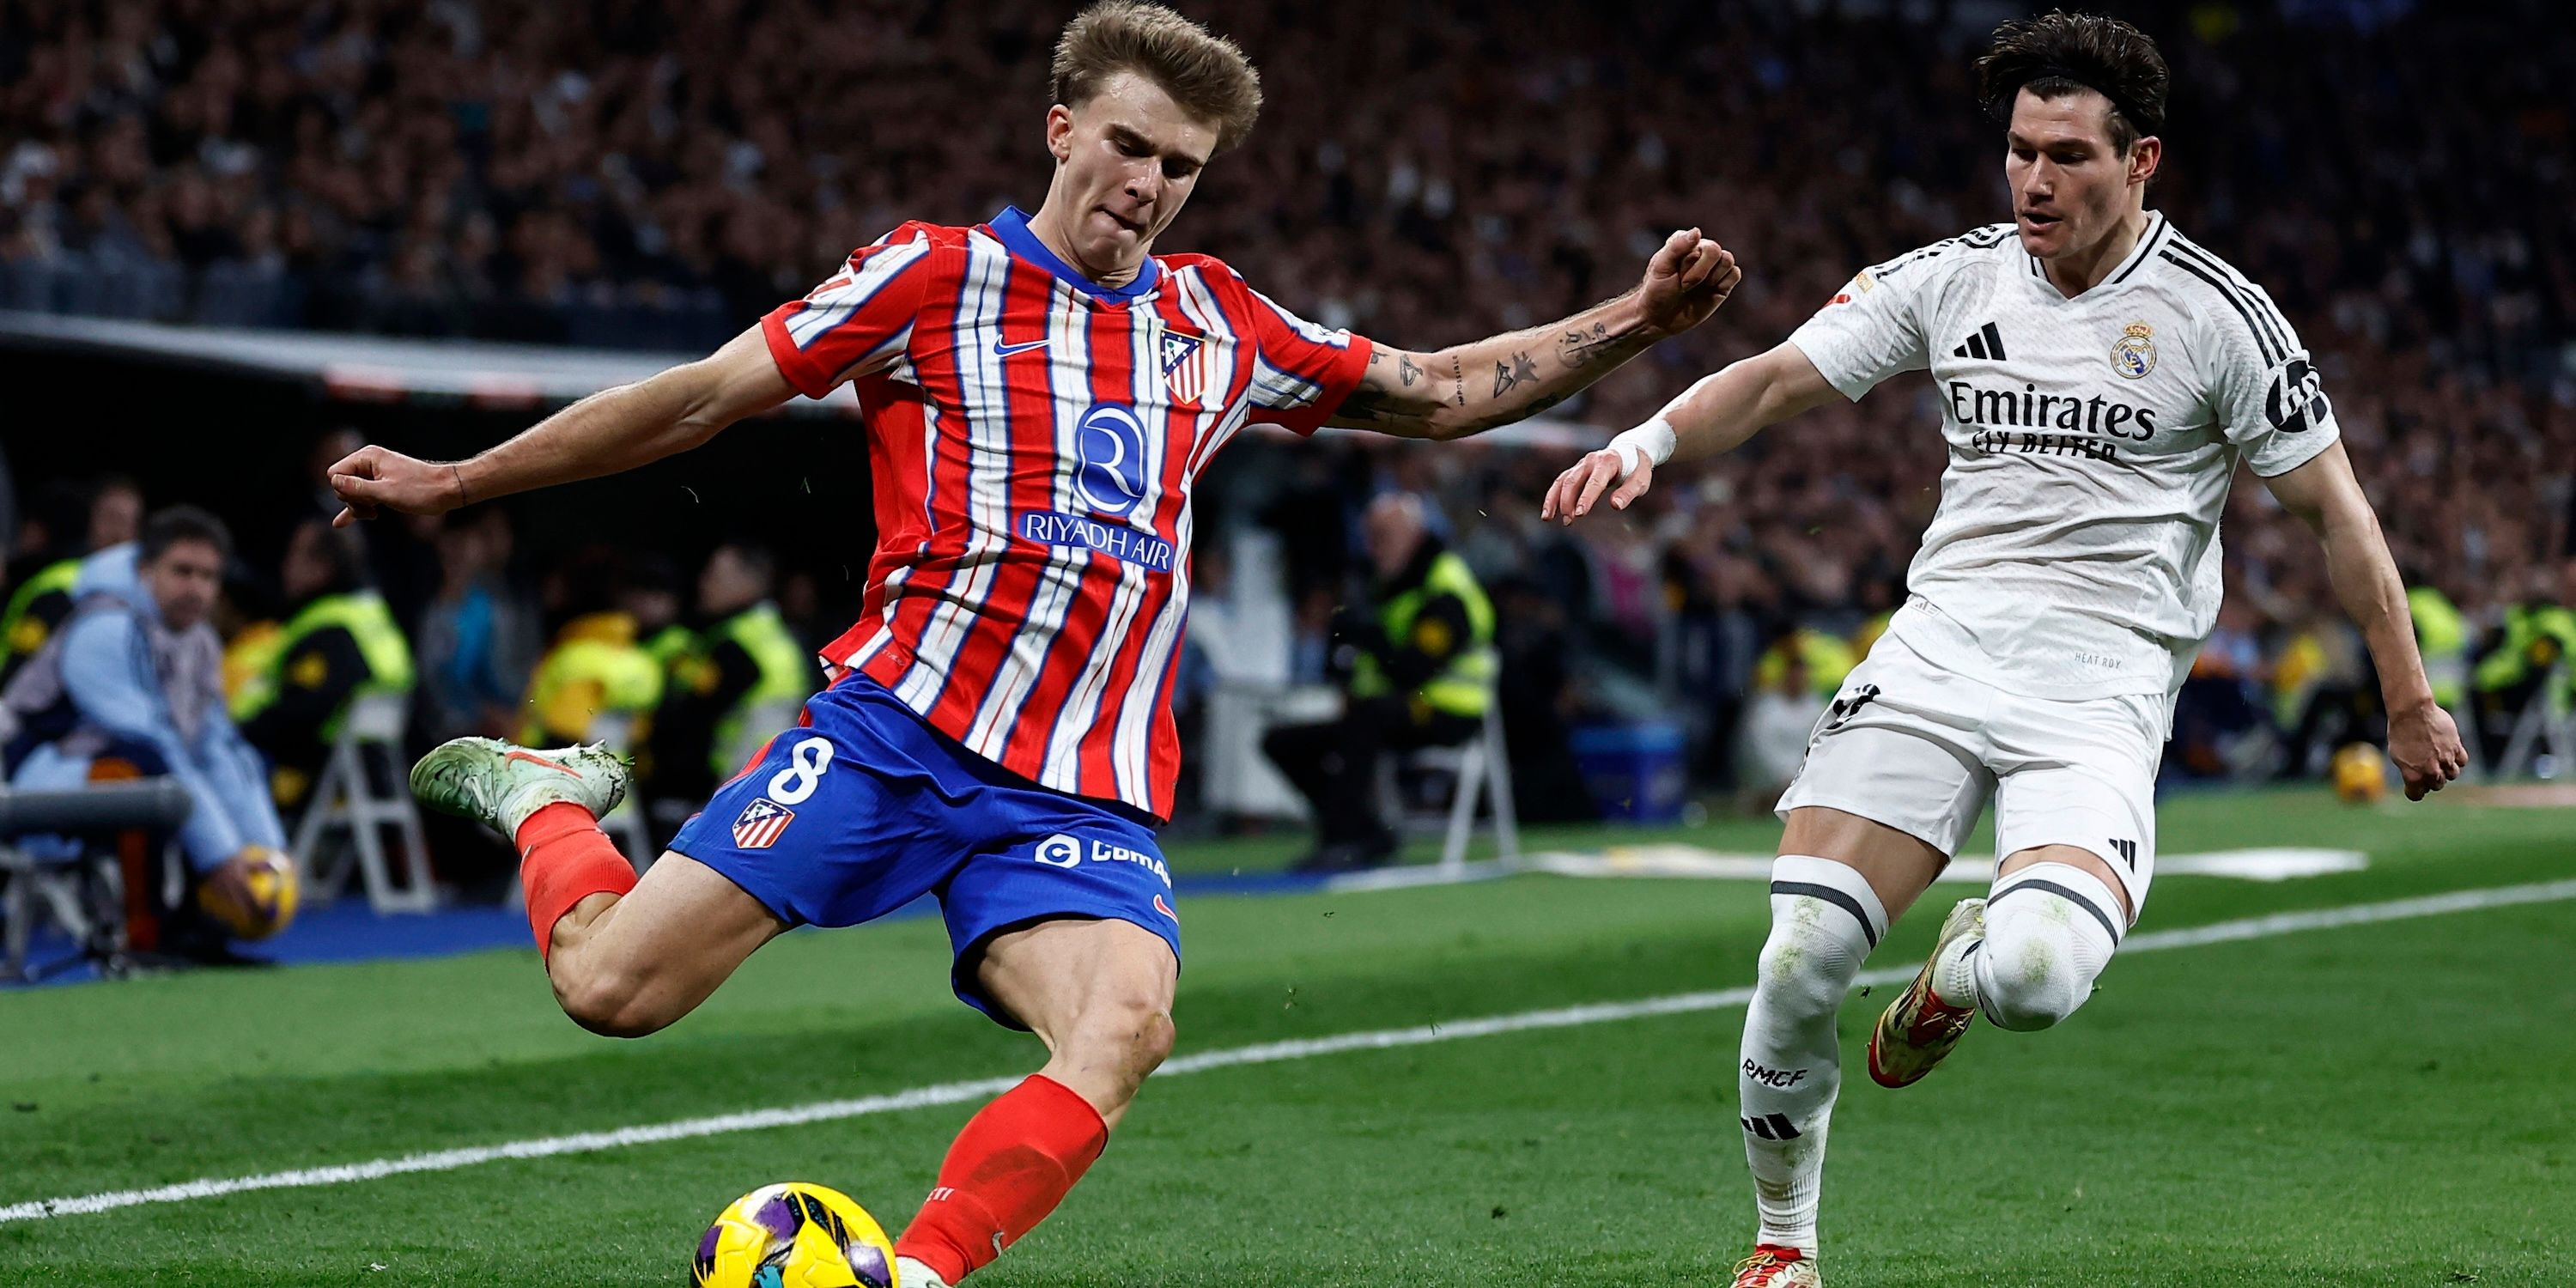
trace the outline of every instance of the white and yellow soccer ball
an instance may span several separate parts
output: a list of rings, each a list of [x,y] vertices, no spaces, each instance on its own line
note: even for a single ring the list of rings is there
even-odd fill
[[[892,1244],[876,1220],[860,1205],[839,1191],[808,1183],[779,1183],[759,1188],[728,1206],[704,1235],[698,1248],[691,1280],[692,1288],[897,1288]]]
[[[197,894],[198,906],[236,939],[255,940],[270,938],[292,923],[299,905],[298,873],[291,859],[272,848],[254,845],[244,849],[201,881]]]
[[[2336,795],[2347,803],[2360,804],[2375,803],[2385,796],[2387,789],[2387,761],[2378,747],[2357,741],[2337,750],[2330,763],[2329,776]]]

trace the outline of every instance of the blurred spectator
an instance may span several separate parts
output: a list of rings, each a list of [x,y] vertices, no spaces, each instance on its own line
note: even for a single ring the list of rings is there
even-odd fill
[[[1398,851],[1398,836],[1378,812],[1379,762],[1382,753],[1461,743],[1477,735],[1495,690],[1494,610],[1467,564],[1428,530],[1421,501],[1409,492],[1389,492],[1372,503],[1365,517],[1365,539],[1374,575],[1367,612],[1349,614],[1335,633],[1352,653],[1345,711],[1336,721],[1275,727],[1263,738],[1264,751],[1306,799],[1318,825],[1317,847],[1297,863],[1300,871],[1343,871],[1386,864]]]
[[[416,679],[410,646],[383,597],[365,584],[361,550],[355,533],[333,528],[327,519],[311,516],[296,529],[287,548],[279,580],[288,605],[283,626],[269,646],[269,660],[232,699],[231,712],[246,740],[270,761],[272,795],[283,810],[303,809],[314,779],[338,738],[352,702],[363,695],[409,699]]]
[[[1766,809],[1781,796],[1801,766],[1809,741],[1834,689],[1829,685],[1820,689],[1805,653],[1791,649],[1779,652],[1780,663],[1761,679],[1747,706],[1735,743],[1738,779],[1749,806]]]
[[[11,744],[11,783],[25,789],[66,789],[104,778],[170,775],[186,786],[193,808],[176,836],[185,861],[182,899],[166,906],[154,846],[131,844],[124,851],[129,941],[138,951],[170,951],[206,961],[243,961],[224,944],[223,924],[196,909],[253,904],[247,889],[276,863],[286,838],[267,789],[265,766],[227,718],[220,685],[221,645],[208,621],[230,553],[230,536],[219,520],[191,507],[175,507],[152,515],[138,543],[113,546],[84,560],[75,586],[76,608],[55,636],[0,693],[0,734]]]
[[[704,565],[697,584],[697,630],[679,627],[686,639],[676,650],[655,658],[664,667],[665,688],[651,725],[653,774],[648,785],[655,798],[702,802],[717,783],[740,770],[767,739],[794,725],[801,705],[816,690],[820,666],[789,629],[772,597],[776,576],[773,555],[758,545],[736,542],[717,547]]]
[[[2502,757],[2523,714],[2537,704],[2564,710],[2570,700],[2570,678],[2576,667],[2576,585],[2576,558],[2556,567],[2532,567],[2523,579],[2528,591],[2505,611],[2474,674],[2478,695],[2478,730],[2486,763],[2494,763]]]
[[[676,592],[665,577],[635,574],[614,551],[593,549],[548,577],[548,610],[562,621],[531,677],[515,742],[544,747],[605,740],[622,752],[649,736],[645,723],[662,696],[663,670],[638,641],[677,620]]]
[[[142,517],[143,499],[139,486],[127,478],[111,476],[101,480],[83,496],[77,489],[57,488],[48,499],[51,514],[39,521],[44,529],[14,562],[24,563],[28,574],[14,585],[0,613],[0,685],[40,649],[73,608],[73,587],[84,555],[136,540]]]
[[[437,594],[422,617],[418,635],[423,741],[435,742],[466,735],[508,736],[518,729],[517,703],[525,690],[539,638],[532,612],[510,585],[506,575],[515,543],[506,510],[494,506],[449,514],[437,540],[441,579]]]
[[[2261,701],[2269,670],[2255,627],[2260,617],[2242,598],[2224,600],[2214,630],[2177,695],[2171,738],[2165,753],[2165,770],[2185,778],[2220,779],[2251,771],[2274,747],[2273,729]]]
[[[1589,821],[1599,816],[1572,753],[1570,656],[1572,651],[1565,608],[1527,582],[1514,580],[1495,585],[1496,635],[1499,670],[1496,699],[1504,731],[1517,817],[1528,822]]]

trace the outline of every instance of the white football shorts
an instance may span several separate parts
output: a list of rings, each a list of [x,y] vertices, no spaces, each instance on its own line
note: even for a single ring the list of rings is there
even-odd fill
[[[1954,857],[1991,797],[1996,809],[1998,859],[2033,846],[2075,845],[2101,857],[2121,878],[2134,916],[2144,905],[2155,857],[2154,784],[2171,711],[2163,695],[2128,695],[2072,700],[2034,699],[1934,667],[1893,635],[1881,635],[1866,660],[1850,674],[1813,733],[1801,769],[1775,808],[1784,820],[1794,808],[1817,806],[1840,810],[1901,830]]]

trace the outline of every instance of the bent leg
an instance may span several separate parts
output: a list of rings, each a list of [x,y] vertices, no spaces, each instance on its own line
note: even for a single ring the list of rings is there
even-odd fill
[[[1997,802],[1998,874],[1985,911],[1983,941],[1971,959],[1953,963],[1945,978],[1968,985],[1977,1007],[1999,1028],[2027,1031],[2053,1027],[2083,1005],[2137,913],[2152,882],[2156,853],[2154,782],[2161,749],[2162,712],[2151,698],[2111,698],[2079,703],[2033,703],[2003,724],[2027,764],[2010,767],[2002,776]]]
[[[550,982],[567,1015],[588,1030],[608,1036],[639,1037],[668,1026],[703,1002],[752,952],[787,928],[776,915],[729,879],[689,856],[667,851],[627,893],[594,892],[583,897],[551,926],[546,962]]]
[[[1101,1152],[1142,1082],[1169,1055],[1175,1034],[1170,1012],[1178,970],[1172,949],[1159,935],[1120,920],[1052,920],[1000,935],[987,944],[976,978],[983,992],[1003,1013],[1035,1031],[1051,1052],[1043,1069],[982,1109],[957,1137],[939,1171],[938,1184],[896,1244],[898,1253],[952,1284],[991,1260],[1050,1214]]]
[[[2043,1030],[2067,1019],[2090,996],[2096,980],[2115,951],[2131,915],[2120,879],[2103,859],[2078,846],[2055,844],[2027,848],[2004,861],[1986,908],[1983,947],[1964,964],[1972,974],[1974,1000],[1982,1012],[2000,1028],[2019,1031]]]

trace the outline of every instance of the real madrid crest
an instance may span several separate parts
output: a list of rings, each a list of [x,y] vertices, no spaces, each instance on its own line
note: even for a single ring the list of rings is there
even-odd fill
[[[2153,327],[2143,321],[2128,323],[2121,339],[2115,342],[2110,353],[2111,364],[2120,376],[2131,379],[2141,379],[2150,374],[2156,365],[2157,354],[2153,339]]]

